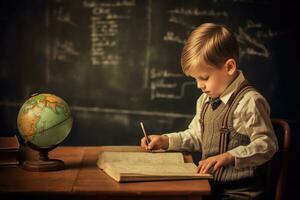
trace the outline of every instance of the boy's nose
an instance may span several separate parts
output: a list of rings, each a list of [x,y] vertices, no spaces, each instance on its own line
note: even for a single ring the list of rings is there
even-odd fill
[[[197,88],[203,90],[205,89],[205,85],[199,81],[197,81]]]

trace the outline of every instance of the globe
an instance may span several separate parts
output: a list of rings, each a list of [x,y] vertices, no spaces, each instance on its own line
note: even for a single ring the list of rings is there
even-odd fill
[[[31,161],[25,162],[25,169],[33,171],[46,171],[58,169],[62,168],[62,163],[58,164],[59,160],[50,160],[48,157],[48,151],[52,150],[68,136],[72,127],[73,120],[68,104],[61,98],[55,95],[51,94],[36,94],[31,96],[22,106],[19,111],[18,115],[17,120],[18,129],[22,138],[24,139],[28,146],[40,152],[40,158],[38,161],[32,162]]]

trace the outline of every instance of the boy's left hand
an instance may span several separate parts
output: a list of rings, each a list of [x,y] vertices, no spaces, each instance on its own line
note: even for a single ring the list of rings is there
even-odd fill
[[[218,169],[224,166],[230,165],[230,164],[234,165],[235,161],[235,158],[230,153],[226,152],[225,153],[210,157],[204,160],[199,161],[199,163],[197,173],[213,173]]]

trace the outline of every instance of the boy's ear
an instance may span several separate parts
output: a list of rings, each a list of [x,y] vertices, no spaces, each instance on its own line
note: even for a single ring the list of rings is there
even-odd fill
[[[234,59],[231,58],[227,60],[224,65],[225,65],[226,70],[228,74],[228,75],[232,75],[236,72],[237,68],[236,63]]]

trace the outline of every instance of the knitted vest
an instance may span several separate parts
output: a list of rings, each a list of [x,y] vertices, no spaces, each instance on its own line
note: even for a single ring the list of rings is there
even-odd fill
[[[206,158],[220,154],[237,147],[241,145],[245,146],[250,143],[250,139],[247,135],[238,133],[233,127],[233,113],[237,106],[239,102],[243,97],[245,93],[254,89],[245,82],[243,82],[236,91],[232,95],[226,105],[222,102],[219,107],[215,110],[213,110],[208,102],[203,105],[200,117],[200,123],[202,130],[202,159],[206,159]],[[241,169],[236,169],[234,166],[230,165],[229,166],[223,167],[216,171],[213,175],[214,180],[221,182],[233,181],[253,176],[255,168],[253,167],[249,167]]]

